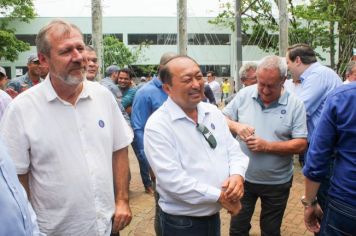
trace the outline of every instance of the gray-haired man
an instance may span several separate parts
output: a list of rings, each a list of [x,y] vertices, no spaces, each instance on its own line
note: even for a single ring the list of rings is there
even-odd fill
[[[251,227],[250,221],[258,198],[261,198],[262,208],[260,222],[262,235],[280,235],[280,228],[292,181],[293,171],[293,154],[303,152],[307,146],[306,136],[307,138],[306,115],[305,110],[301,101],[283,89],[287,67],[282,58],[275,56],[264,57],[257,69],[257,84],[241,89],[234,99],[224,108],[223,113],[227,116],[230,130],[238,135],[240,144],[243,151],[250,159],[250,163],[246,173],[245,194],[241,200],[242,209],[239,215],[231,218],[230,235],[248,235]]]

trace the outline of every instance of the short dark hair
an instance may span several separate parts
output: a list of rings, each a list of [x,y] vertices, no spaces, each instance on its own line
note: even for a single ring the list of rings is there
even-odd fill
[[[132,78],[132,74],[130,69],[128,68],[123,68],[119,70],[119,74],[121,72],[128,74],[129,78],[131,79]]]
[[[288,50],[288,56],[291,61],[294,62],[298,56],[301,59],[302,63],[308,65],[316,62],[317,61],[315,52],[308,44],[298,43],[300,44],[295,44],[289,47],[288,46],[287,52]]]
[[[208,71],[207,74],[209,74],[209,73],[214,77],[215,76],[215,72],[213,71]]]
[[[172,75],[170,71],[169,66],[167,66],[168,63],[173,60],[179,58],[186,58],[191,60],[197,64],[198,66],[198,63],[192,58],[188,56],[182,55],[179,55],[175,56],[166,61],[164,65],[163,64],[159,72],[159,76],[163,84],[167,84],[172,85]]]

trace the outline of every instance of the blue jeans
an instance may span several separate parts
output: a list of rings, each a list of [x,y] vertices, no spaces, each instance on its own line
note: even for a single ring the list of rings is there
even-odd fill
[[[136,142],[136,137],[134,137],[134,139],[132,143],[131,144],[134,151],[139,164],[141,178],[143,183],[144,187],[151,187],[152,185],[152,183],[149,172],[149,164],[147,159],[144,153],[144,150],[140,150],[137,146]]]
[[[321,225],[321,229],[318,235],[321,236],[349,236],[356,235],[356,207],[349,205],[338,200],[332,199],[329,197],[322,221]]]
[[[282,220],[287,203],[292,183],[292,179],[285,184],[272,185],[256,184],[246,181],[244,185],[245,191],[243,198],[241,200],[242,208],[239,214],[236,216],[231,217],[230,228],[230,236],[248,236],[251,228],[251,220],[255,207],[256,202],[259,197],[261,200],[261,211],[260,220],[261,236],[279,236]]]
[[[162,231],[162,236],[220,236],[220,219],[219,212],[211,216],[200,217],[180,216],[168,214],[160,210],[160,220]]]

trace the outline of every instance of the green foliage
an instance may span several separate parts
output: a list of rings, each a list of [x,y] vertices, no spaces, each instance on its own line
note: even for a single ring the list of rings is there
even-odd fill
[[[35,17],[35,12],[33,8],[33,4],[32,0],[0,0],[0,18],[1,16],[0,25],[0,58],[4,58],[6,60],[13,61],[17,60],[19,53],[30,49],[29,44],[26,43],[15,38],[15,29],[11,28],[9,25],[10,22],[15,20],[29,23],[28,22]]]
[[[350,58],[353,47],[356,48],[356,37],[354,32],[356,32],[356,0],[310,0],[309,5],[302,5],[294,6],[293,0],[288,0],[288,6],[290,19],[289,30],[289,44],[300,43],[306,43],[315,48],[319,47],[324,51],[332,53],[335,51],[335,40],[339,38],[339,57],[338,68]],[[266,51],[278,52],[278,38],[272,36],[278,34],[278,23],[272,13],[270,0],[241,0],[241,11],[243,19],[242,26],[242,33],[249,36],[251,41],[257,43],[260,48]],[[222,12],[214,19],[209,23],[220,25],[235,30],[235,11],[233,1],[222,4]],[[337,34],[334,33],[334,26],[336,30]],[[323,60],[322,56],[318,55]]]
[[[104,68],[114,64],[120,66],[118,67],[123,67],[128,66],[138,61],[142,53],[142,50],[148,45],[144,44],[140,45],[132,50],[127,47],[123,42],[119,41],[116,37],[112,36],[107,36],[103,39],[104,51]]]

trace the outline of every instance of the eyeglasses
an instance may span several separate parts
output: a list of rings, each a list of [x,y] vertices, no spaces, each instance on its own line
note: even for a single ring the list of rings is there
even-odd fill
[[[215,137],[213,135],[207,127],[202,124],[197,123],[196,127],[199,132],[203,135],[205,139],[208,143],[211,148],[214,149],[216,148],[217,144]]]

